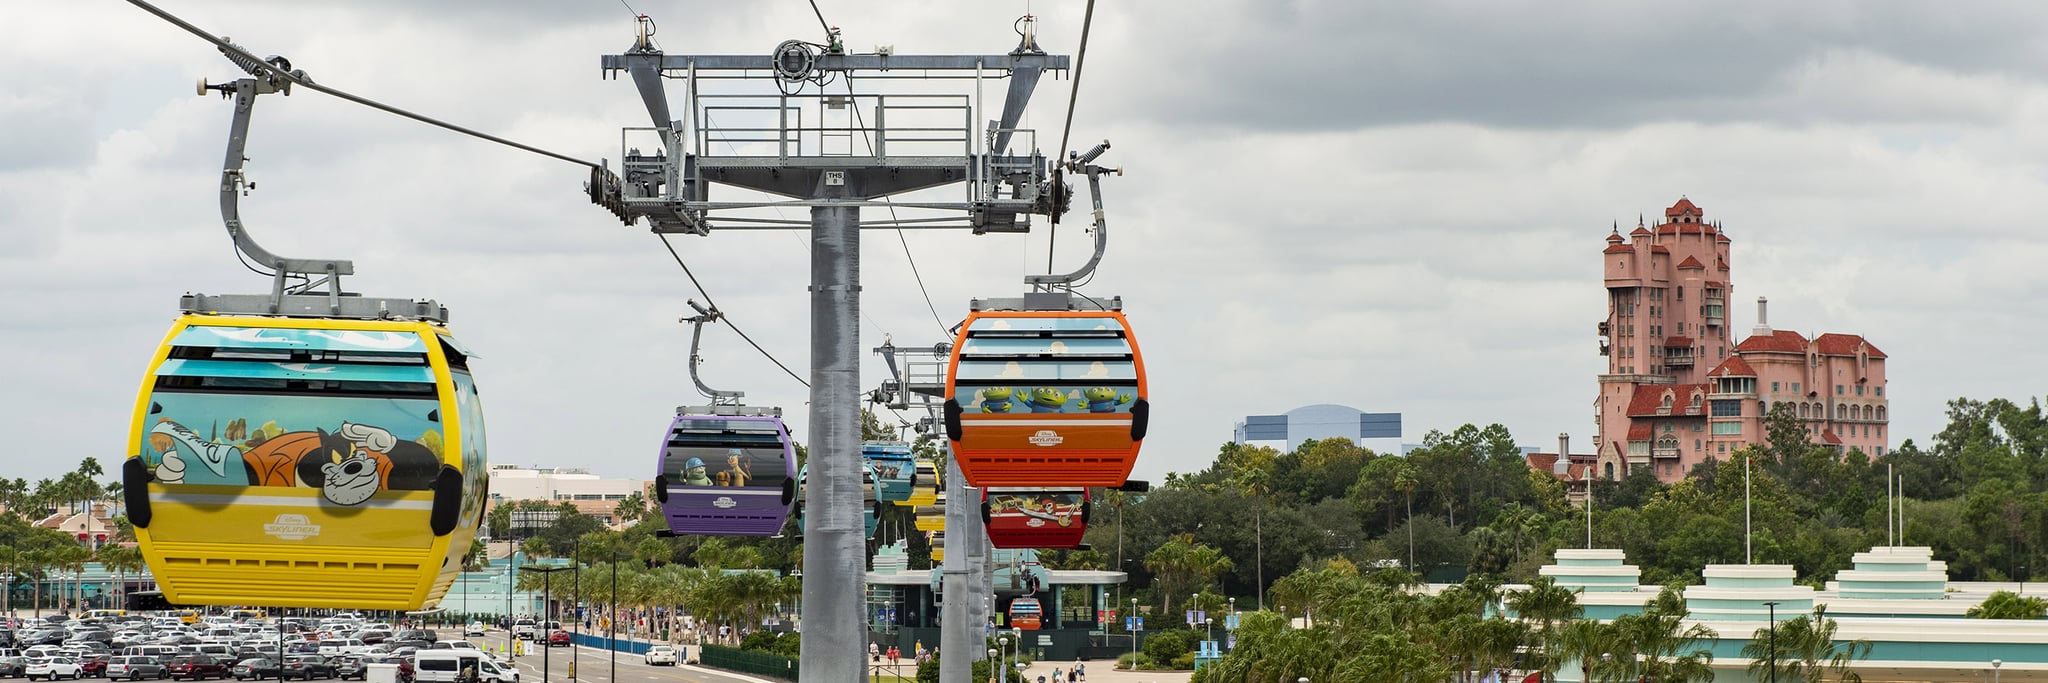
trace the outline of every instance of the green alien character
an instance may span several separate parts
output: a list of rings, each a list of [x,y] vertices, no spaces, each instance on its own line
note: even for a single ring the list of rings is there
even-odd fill
[[[1111,387],[1092,387],[1084,390],[1083,395],[1088,405],[1089,412],[1098,413],[1104,413],[1115,412],[1120,405],[1131,402],[1134,398],[1128,393],[1119,394]]]
[[[1050,413],[1061,412],[1067,401],[1065,393],[1057,387],[1040,387],[1030,391],[1027,402],[1033,413]]]
[[[981,410],[985,413],[1008,413],[1011,409],[1011,402],[1014,390],[1007,387],[994,387],[985,389],[980,392],[982,403]]]

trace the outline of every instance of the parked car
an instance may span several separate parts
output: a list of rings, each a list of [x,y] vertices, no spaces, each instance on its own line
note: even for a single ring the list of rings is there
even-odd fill
[[[530,618],[522,618],[517,620],[512,628],[513,637],[516,638],[532,640],[536,634],[536,624],[534,620]]]
[[[245,659],[238,662],[230,669],[231,675],[238,681],[251,679],[260,680],[267,677],[279,677],[279,666],[275,660],[260,657]]]
[[[113,655],[101,653],[88,655],[79,658],[80,665],[84,676],[96,678],[104,677],[106,669]]]
[[[335,677],[342,680],[358,679],[367,680],[367,662],[365,656],[355,655],[339,657],[332,661]]]
[[[174,658],[169,665],[169,675],[174,680],[203,680],[208,678],[225,679],[229,676],[227,663],[204,654],[182,654]]]
[[[24,675],[27,661],[25,657],[17,656],[0,656],[0,678],[10,678]]]
[[[648,665],[665,665],[674,666],[678,664],[679,654],[676,648],[664,645],[657,645],[649,648],[644,654],[644,662]]]
[[[158,658],[144,655],[125,655],[112,657],[106,666],[105,675],[111,680],[127,679],[134,680],[167,678],[169,674],[167,666]]]
[[[82,668],[77,660],[65,657],[50,657],[28,660],[24,673],[25,677],[30,680],[44,679],[53,680],[61,678],[78,679],[82,677]]]
[[[473,621],[466,625],[462,632],[463,637],[467,638],[472,637],[482,637],[487,635],[488,630],[486,625],[481,622],[477,622]]]
[[[573,637],[570,632],[562,630],[556,630],[549,634],[548,643],[549,647],[569,646],[573,644]]]
[[[282,678],[291,678],[295,677],[310,681],[317,677],[324,679],[336,677],[336,667],[325,658],[317,655],[296,655],[285,658],[283,668]]]

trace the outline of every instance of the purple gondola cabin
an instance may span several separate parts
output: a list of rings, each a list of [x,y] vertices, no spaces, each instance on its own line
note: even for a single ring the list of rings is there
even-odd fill
[[[692,408],[679,410],[665,437],[659,459],[655,491],[670,533],[677,535],[773,536],[782,530],[796,499],[796,459],[790,435],[777,410],[720,406],[715,410]]]

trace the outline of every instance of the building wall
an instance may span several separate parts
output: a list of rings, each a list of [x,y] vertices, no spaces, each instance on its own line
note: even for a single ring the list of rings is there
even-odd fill
[[[1609,362],[1594,403],[1598,459],[1625,463],[1627,468],[1647,467],[1663,481],[1677,481],[1708,458],[1725,459],[1740,447],[1765,441],[1763,419],[1772,405],[1790,401],[1801,413],[1815,442],[1880,456],[1889,449],[1885,355],[1857,334],[1822,334],[1811,339],[1794,332],[1770,329],[1761,299],[1756,328],[1737,345],[1730,334],[1733,292],[1730,256],[1731,241],[1700,207],[1683,198],[1666,210],[1663,223],[1639,226],[1625,237],[1613,229],[1603,253],[1603,282],[1608,292],[1608,317],[1599,324],[1600,352]]]

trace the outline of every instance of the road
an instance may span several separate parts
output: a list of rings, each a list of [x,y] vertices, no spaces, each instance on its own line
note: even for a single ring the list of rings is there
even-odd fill
[[[648,666],[640,655],[621,652],[616,655],[616,679],[613,678],[611,653],[601,649],[569,646],[548,648],[534,646],[516,659],[523,683],[566,683],[572,680],[569,674],[571,662],[576,663],[576,683],[779,683],[769,679],[714,671],[688,665],[668,666]],[[484,638],[462,638],[458,629],[437,631],[441,639],[464,639],[502,652],[507,646],[504,630],[493,629]],[[540,671],[544,660],[548,665],[548,674],[543,678]]]

